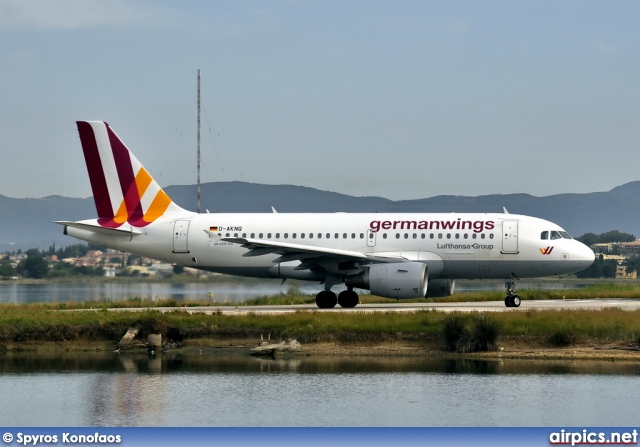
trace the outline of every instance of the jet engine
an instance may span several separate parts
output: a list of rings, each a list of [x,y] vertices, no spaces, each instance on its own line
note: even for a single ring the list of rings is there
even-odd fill
[[[431,298],[442,297],[446,297],[451,295],[454,293],[455,285],[455,280],[449,279],[430,279],[428,285],[427,292],[426,296]]]
[[[361,288],[370,290],[372,294],[388,298],[405,299],[420,298],[425,296],[427,292],[428,278],[427,265],[420,262],[410,262],[402,263],[390,263],[372,264],[367,270],[357,275],[350,276],[345,279],[345,284],[349,287]]]

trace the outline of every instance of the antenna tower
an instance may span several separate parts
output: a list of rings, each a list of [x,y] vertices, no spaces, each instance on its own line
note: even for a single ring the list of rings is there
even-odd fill
[[[200,69],[197,69],[197,213],[200,213],[201,209],[201,183],[200,179],[201,157],[200,143],[201,141],[201,125],[200,114],[201,110],[200,87]]]

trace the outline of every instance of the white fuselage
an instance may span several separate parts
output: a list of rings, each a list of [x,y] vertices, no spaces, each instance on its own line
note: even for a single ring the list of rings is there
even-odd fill
[[[398,258],[427,263],[430,278],[462,279],[505,278],[513,274],[522,277],[543,277],[576,272],[589,266],[594,261],[594,254],[586,245],[567,237],[562,228],[551,222],[533,217],[511,214],[442,213],[430,214],[337,213],[333,214],[293,213],[247,214],[201,214],[185,213],[165,215],[146,227],[136,229],[140,234],[116,235],[69,227],[65,230],[68,235],[115,249],[198,269],[243,276],[292,278],[322,281],[327,273],[347,274],[354,265],[344,266],[338,258],[334,264],[328,254],[321,269],[296,269],[305,259],[286,260],[275,249],[262,254],[255,252],[247,256],[249,250],[241,244],[228,239],[261,240],[281,244],[356,252],[387,258]],[[86,224],[95,225],[96,220],[87,220]]]

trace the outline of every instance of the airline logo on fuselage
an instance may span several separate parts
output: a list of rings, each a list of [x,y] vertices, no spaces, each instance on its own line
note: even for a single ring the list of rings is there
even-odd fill
[[[486,230],[492,230],[496,227],[494,221],[488,221],[480,220],[474,221],[458,219],[456,220],[436,220],[432,221],[398,220],[370,221],[370,229],[373,233],[382,230],[471,230],[476,233],[480,233]]]
[[[540,251],[542,255],[550,255],[554,247],[555,246],[548,246],[545,248],[539,248]]]

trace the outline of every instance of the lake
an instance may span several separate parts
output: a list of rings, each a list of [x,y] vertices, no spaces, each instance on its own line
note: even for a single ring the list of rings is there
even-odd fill
[[[506,360],[449,360],[414,357],[323,357],[307,356],[283,360],[261,359],[240,355],[226,356],[207,349],[188,353],[168,352],[154,356],[126,353],[4,354],[0,359],[0,390],[4,404],[0,409],[0,424],[7,426],[636,426],[640,398],[638,383],[640,365],[633,363],[574,361]]]

